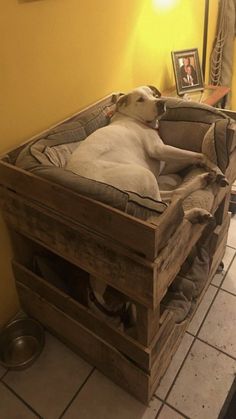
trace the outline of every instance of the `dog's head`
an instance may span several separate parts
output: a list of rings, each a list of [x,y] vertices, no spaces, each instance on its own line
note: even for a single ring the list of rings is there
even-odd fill
[[[145,123],[149,123],[160,117],[164,113],[165,109],[165,101],[161,98],[161,94],[155,87],[151,86],[142,86],[135,89],[129,93],[121,96],[118,100],[117,105],[117,111],[133,118],[141,121]]]

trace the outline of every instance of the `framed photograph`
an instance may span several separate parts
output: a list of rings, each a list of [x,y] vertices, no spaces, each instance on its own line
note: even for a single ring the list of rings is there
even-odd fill
[[[199,90],[204,90],[202,72],[199,60],[198,50],[196,48],[194,49],[178,51],[174,51],[171,53],[172,57],[174,71],[176,83],[176,88],[178,95],[183,95],[184,93]]]

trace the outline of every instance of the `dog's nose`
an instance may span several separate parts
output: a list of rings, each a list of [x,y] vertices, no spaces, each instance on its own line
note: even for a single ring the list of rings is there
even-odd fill
[[[156,104],[157,108],[158,114],[159,115],[165,112],[165,102],[161,100],[158,100]]]

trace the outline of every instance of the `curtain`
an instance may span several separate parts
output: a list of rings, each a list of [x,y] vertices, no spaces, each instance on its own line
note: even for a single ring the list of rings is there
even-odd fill
[[[231,87],[232,80],[233,64],[234,40],[236,33],[236,0],[220,0],[219,6],[219,10],[216,36],[213,48],[211,55],[210,72],[210,83],[214,85],[222,85],[226,86]],[[230,109],[230,93],[227,99],[226,107]]]

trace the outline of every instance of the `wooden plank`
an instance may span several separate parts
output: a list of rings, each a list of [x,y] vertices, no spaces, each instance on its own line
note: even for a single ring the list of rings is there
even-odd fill
[[[189,321],[185,321],[180,324],[175,324],[175,325],[172,331],[169,335],[168,338],[160,350],[159,354],[154,363],[151,370],[150,384],[149,393],[149,398],[151,398],[167,369],[182,339],[186,329],[188,322]]]
[[[157,257],[158,252],[165,246],[170,238],[182,221],[184,216],[184,212],[181,199],[177,199],[170,203],[170,204],[164,212],[164,213],[159,216],[155,221],[156,225],[156,250],[155,257]]]
[[[70,222],[61,218],[56,214],[22,198],[13,193],[8,192],[4,201],[3,216],[7,223],[18,232],[39,243],[50,250],[89,273],[104,281],[122,292],[133,300],[152,308],[154,303],[153,298],[154,277],[153,268],[153,264],[141,258],[136,257],[137,260],[133,260],[129,257],[118,253],[109,247],[109,243],[85,230],[81,228],[79,232],[77,226]]]
[[[22,305],[27,313],[38,320],[47,328],[63,338],[71,347],[89,362],[94,365],[117,384],[133,395],[141,401],[145,403],[149,402],[148,398],[149,376],[113,347],[73,319],[62,311],[39,296],[23,284],[17,283],[18,291]]]
[[[171,335],[175,326],[174,316],[172,312],[167,310],[166,309],[164,313],[165,317],[159,327],[159,329],[157,333],[150,346],[151,354],[151,362],[153,366],[153,364],[161,352],[163,347],[166,345],[170,335]]]
[[[212,260],[211,267],[209,275],[210,280],[212,280],[222,260],[225,253],[227,242],[227,235],[225,235],[224,239],[221,241],[213,256]]]
[[[204,88],[212,91],[210,95],[202,102],[204,103],[213,106],[214,106],[218,103],[229,93],[230,89],[231,88],[224,86],[220,86],[208,85]]]
[[[160,253],[155,261],[156,269],[156,292],[155,301],[154,305],[157,305],[157,301],[160,302],[167,290],[170,284],[174,279],[177,274],[190,251],[200,237],[205,226],[206,225],[195,224],[191,224],[188,220],[184,219],[182,223],[173,235],[164,249]]]
[[[109,238],[112,238],[114,242],[118,242],[130,249],[147,256],[152,261],[156,255],[155,242],[156,226],[138,219],[119,210],[94,200],[81,195],[58,184],[54,183],[2,161],[0,163],[0,184],[7,188],[18,193],[24,197],[34,200],[56,211],[57,213],[69,218],[75,222],[84,226]]]
[[[145,307],[143,305],[137,304],[136,305],[136,311],[137,317],[136,321],[137,337],[138,341],[145,346],[149,347],[153,339],[156,335],[158,331],[159,327],[160,311],[160,306],[158,306],[154,309],[153,310]]]
[[[212,237],[210,243],[210,254],[212,254],[213,255],[219,246],[222,240],[226,238],[227,241],[228,232],[230,223],[231,215],[231,213],[227,213],[222,224],[216,226],[212,234]]]
[[[97,335],[99,337],[107,342],[136,362],[140,367],[148,372],[150,368],[150,350],[141,345],[133,339],[126,335],[117,328],[102,320],[87,308],[82,305],[69,296],[64,293],[20,264],[13,260],[12,264],[13,270],[17,283],[20,283],[26,286],[53,305],[63,311],[69,316],[74,319]]]
[[[196,99],[196,93],[198,92],[190,92],[189,94],[191,98],[192,95],[192,100],[198,101],[203,97],[202,103],[214,106],[225,97],[230,90],[231,89],[225,86],[221,86],[205,85],[204,87],[205,93],[208,89],[212,92],[208,95],[208,94],[204,95],[204,93],[199,95],[199,99]],[[163,96],[171,96],[176,97],[176,88],[172,86],[172,87],[168,89],[163,92]]]
[[[218,225],[223,223],[227,214],[229,210],[230,192],[230,185],[225,192],[227,193],[225,195],[218,207],[214,215],[216,220],[216,222]]]

